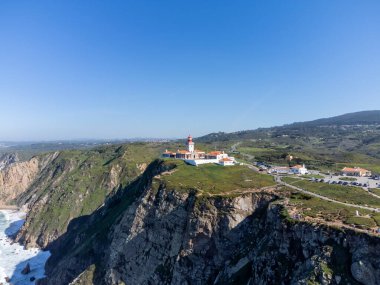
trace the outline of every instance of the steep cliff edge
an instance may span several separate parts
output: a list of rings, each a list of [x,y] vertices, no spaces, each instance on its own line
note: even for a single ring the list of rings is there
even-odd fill
[[[0,171],[8,167],[12,164],[18,162],[19,160],[17,153],[5,153],[7,154],[0,155]]]
[[[8,164],[2,169],[0,169],[0,205],[12,204],[16,204],[16,198],[22,193],[26,191],[36,178],[39,172],[43,170],[54,158],[57,154],[53,153],[51,154],[38,156],[33,158],[28,161],[20,162],[13,162]]]
[[[73,220],[70,224],[67,232],[49,245],[52,255],[46,266],[47,279],[39,280],[40,284],[248,284],[379,284],[380,265],[377,258],[380,253],[379,239],[368,235],[290,220],[285,214],[281,199],[283,195],[282,190],[269,187],[258,189],[247,188],[239,189],[233,188],[220,193],[206,192],[198,186],[202,177],[192,176],[194,187],[184,188],[185,180],[176,186],[172,183],[180,176],[177,166],[156,160],[147,169],[143,175],[108,199],[104,206],[90,215]],[[212,191],[217,192],[217,187],[211,187]],[[258,175],[252,179],[261,180]]]
[[[28,212],[25,222],[15,240],[27,246],[38,246],[43,248],[65,232],[70,221],[75,218],[90,214],[103,204],[106,197],[113,191],[129,183],[144,171],[146,166],[158,153],[157,145],[141,144],[134,144],[103,146],[88,150],[72,150],[57,152],[45,167],[40,170],[30,185],[16,199],[18,205],[27,207]]]

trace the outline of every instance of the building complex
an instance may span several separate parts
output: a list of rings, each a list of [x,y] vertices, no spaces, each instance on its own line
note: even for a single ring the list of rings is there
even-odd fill
[[[162,157],[169,158],[183,159],[187,163],[192,165],[197,166],[201,164],[215,163],[224,166],[230,166],[236,164],[236,161],[234,157],[230,157],[228,154],[223,151],[214,151],[207,153],[203,151],[195,149],[195,143],[194,143],[191,135],[189,135],[187,141],[185,150],[177,150],[176,152],[172,152],[167,150],[162,154]]]

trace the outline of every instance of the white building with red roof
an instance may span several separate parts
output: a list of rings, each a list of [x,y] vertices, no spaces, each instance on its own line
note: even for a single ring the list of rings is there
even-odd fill
[[[295,174],[304,175],[308,173],[308,171],[304,164],[302,165],[296,165],[290,168],[291,173]]]
[[[162,157],[169,158],[183,159],[187,163],[196,166],[202,164],[214,163],[219,164],[224,166],[233,165],[236,163],[234,157],[229,157],[228,154],[223,151],[213,151],[206,154],[204,151],[198,150],[195,149],[195,144],[191,135],[189,135],[187,139],[186,145],[186,149],[182,150],[178,149],[175,153],[167,150],[162,154]]]
[[[363,168],[357,167],[352,168],[348,167],[344,167],[342,170],[342,175],[349,176],[367,177],[368,177],[372,175],[371,171],[368,170]]]

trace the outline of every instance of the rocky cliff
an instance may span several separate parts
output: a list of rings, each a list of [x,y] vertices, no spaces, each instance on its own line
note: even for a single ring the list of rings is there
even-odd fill
[[[152,160],[157,151],[156,147],[145,144],[131,144],[127,145],[118,145],[99,147],[89,150],[73,150],[59,152],[49,164],[39,172],[31,185],[17,197],[17,203],[28,207],[28,214],[24,225],[16,237],[16,241],[20,242],[27,246],[36,246],[45,247],[65,232],[70,221],[75,218],[90,214],[103,204],[106,197],[113,191],[129,183],[144,171],[147,162]]]
[[[145,170],[146,166],[160,151],[160,145],[154,144],[145,144],[133,143],[135,144],[103,146],[88,150],[70,150],[38,155],[27,161],[13,163],[0,171],[0,204],[16,204],[26,210],[28,214],[24,225],[15,240],[27,246],[34,246],[45,247],[52,241],[65,232],[68,224],[74,218],[90,214],[104,203],[104,199],[113,191],[128,184]]]
[[[18,161],[19,159],[17,153],[5,153],[7,154],[0,155],[0,171],[6,168],[12,164]]]
[[[88,216],[75,219],[71,222],[66,233],[50,244],[52,255],[46,266],[47,278],[40,280],[38,284],[260,284],[379,284],[380,266],[378,259],[380,248],[378,238],[349,231],[343,231],[320,225],[297,222],[289,219],[283,206],[281,190],[270,189],[250,191],[244,193],[221,195],[205,195],[194,189],[176,189],[168,188],[158,175],[173,170],[171,166],[161,161],[154,161],[143,174],[129,186],[120,189],[113,195],[108,198],[104,206]]]
[[[28,161],[22,162],[15,162],[16,158],[13,157],[12,163],[8,163],[4,168],[0,170],[0,205],[5,204],[16,203],[16,199],[21,193],[25,192],[32,183],[36,178],[39,172],[43,170],[46,165],[53,160],[56,154],[52,153],[47,155],[35,157]],[[9,158],[7,161],[10,162]]]

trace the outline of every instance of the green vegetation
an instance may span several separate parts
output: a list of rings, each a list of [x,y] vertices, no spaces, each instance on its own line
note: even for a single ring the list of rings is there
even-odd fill
[[[286,177],[282,179],[288,183],[308,191],[330,198],[339,201],[359,205],[366,205],[371,207],[380,208],[380,200],[371,195],[362,189],[358,187],[345,186],[339,185],[334,185],[323,183],[317,183],[290,177]]]
[[[94,264],[90,266],[80,275],[80,277],[74,280],[71,284],[74,285],[91,285],[93,284],[94,276],[94,272],[96,271],[96,267]]]
[[[356,225],[362,225],[368,227],[372,227],[376,226],[376,222],[371,218],[363,217],[351,217],[346,220],[346,223]]]
[[[307,175],[303,175],[299,177],[310,179],[310,178],[321,179],[325,178],[324,176],[316,174],[305,174]]]
[[[331,222],[335,222],[340,221],[346,224],[354,225],[358,225],[366,227],[373,227],[380,224],[380,215],[370,211],[338,204],[332,202],[328,202],[318,198],[309,196],[301,193],[293,192],[289,201],[291,206],[295,206],[304,216],[308,216],[314,218],[319,218],[326,221]],[[355,215],[357,210],[362,216],[358,217]],[[367,216],[369,217],[362,217]]]
[[[357,179],[353,177],[342,177],[340,178],[339,179],[339,180],[346,181],[357,181]]]
[[[380,196],[380,188],[370,188],[369,191],[372,192],[372,193],[377,195]]]
[[[279,165],[285,165],[289,163],[286,159],[287,155],[291,155],[294,157],[290,164],[300,164],[305,163],[309,169],[316,169],[328,172],[329,171],[336,172],[341,170],[345,166],[359,166],[370,170],[376,173],[380,173],[380,111],[370,111],[348,114],[332,118],[306,122],[297,123],[276,127],[251,130],[229,133],[213,133],[197,140],[210,143],[213,142],[222,141],[226,143],[239,142],[237,149],[240,156],[249,155],[251,160],[262,161]]]
[[[324,262],[322,262],[320,263],[321,269],[324,273],[329,275],[332,276],[333,274],[333,270]]]
[[[236,190],[243,189],[256,189],[268,186],[272,186],[276,184],[271,176],[257,173],[245,166],[239,166],[225,167],[213,164],[201,165],[197,167],[188,165],[182,161],[176,160],[166,160],[166,163],[174,164],[177,166],[172,173],[161,177],[168,189],[184,190],[187,191],[192,189],[200,191],[200,193],[221,194],[230,193]]]
[[[163,148],[161,144],[135,143],[133,144],[105,146],[89,150],[70,150],[60,152],[57,158],[50,163],[29,191],[20,198],[18,203],[22,204],[30,198],[44,201],[45,196],[48,200],[47,204],[42,203],[28,215],[29,227],[29,232],[38,237],[41,231],[47,236],[64,232],[70,220],[77,217],[90,214],[104,203],[105,199],[109,193],[120,186],[124,186],[128,184],[144,171],[146,165],[159,155]]]

